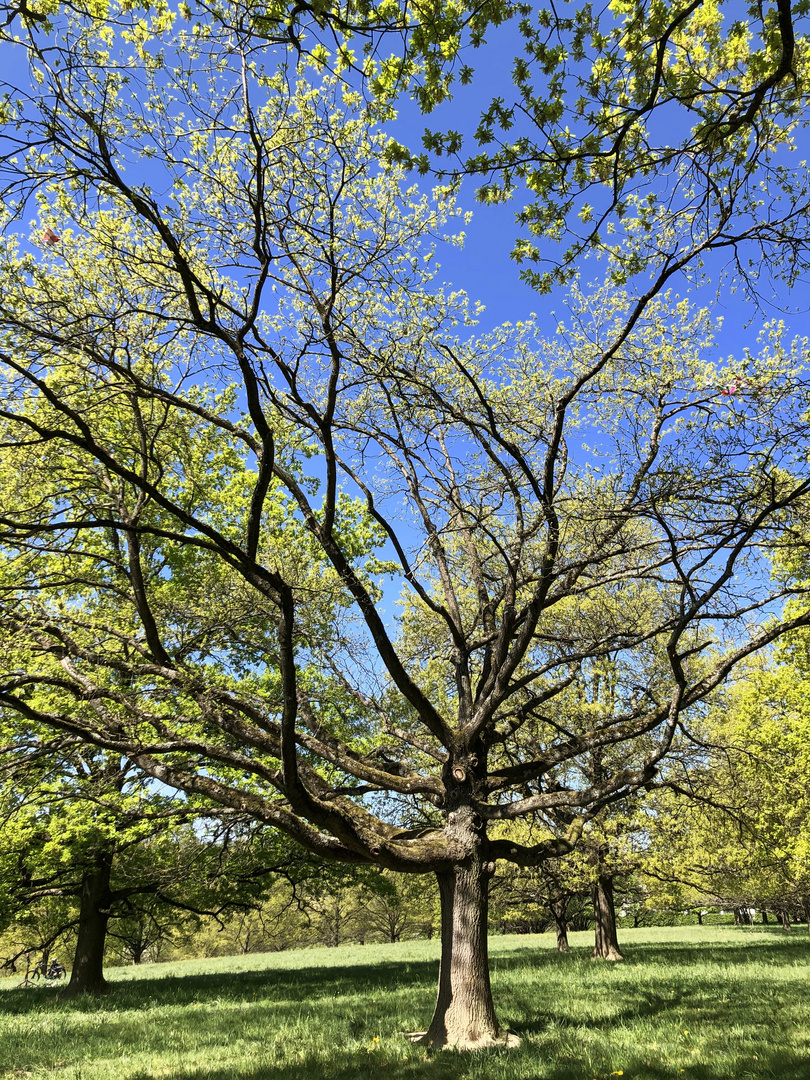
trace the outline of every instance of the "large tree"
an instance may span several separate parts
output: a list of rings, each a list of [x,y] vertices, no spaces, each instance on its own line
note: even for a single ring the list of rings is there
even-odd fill
[[[249,29],[163,30],[161,39],[123,12],[117,34],[73,14],[63,37],[28,45],[40,87],[14,105],[20,151],[5,159],[18,193],[39,197],[43,254],[9,233],[2,253],[0,315],[4,668],[0,705],[131,759],[148,777],[275,826],[325,858],[437,876],[442,906],[442,954],[436,1010],[424,1038],[435,1045],[484,1046],[507,1040],[491,1001],[486,945],[487,889],[498,858],[529,866],[570,850],[586,820],[650,779],[687,716],[744,658],[810,618],[803,603],[789,619],[764,621],[775,599],[805,593],[761,573],[761,548],[775,541],[810,483],[798,444],[808,435],[800,358],[779,338],[742,366],[713,359],[709,316],[664,292],[668,281],[706,248],[693,219],[666,226],[682,253],[635,294],[620,291],[621,252],[604,268],[609,284],[586,295],[573,289],[566,317],[546,335],[530,321],[475,338],[465,297],[435,287],[430,244],[454,209],[446,190],[424,198],[381,161],[388,141],[374,126],[386,109],[358,112],[357,95],[332,83],[291,88],[278,72],[264,70]],[[565,692],[607,656],[621,671],[610,711],[572,705]],[[510,821],[569,814],[566,834],[525,844],[509,837]],[[399,622],[390,613],[399,588],[409,597]],[[588,771],[595,754],[610,767]]]

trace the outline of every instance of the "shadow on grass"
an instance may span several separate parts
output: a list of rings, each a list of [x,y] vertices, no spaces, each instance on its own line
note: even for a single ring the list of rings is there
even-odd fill
[[[508,1075],[523,1080],[570,1080],[591,1075],[592,1070],[564,1063],[543,1061],[542,1055],[524,1048],[509,1051],[509,1063],[492,1061],[493,1051],[464,1054],[443,1052],[413,1060],[392,1062],[383,1057],[337,1054],[328,1065],[314,1058],[304,1058],[294,1065],[208,1070],[204,1069],[174,1072],[171,1080],[365,1080],[385,1076],[393,1080],[465,1080],[468,1076],[486,1077],[490,1068],[500,1076]],[[808,1080],[808,1060],[786,1051],[776,1051],[769,1055],[759,1055],[759,1060],[748,1067],[730,1069],[722,1064],[699,1063],[680,1069],[671,1065],[657,1065],[631,1059],[625,1062],[624,1076],[629,1080],[673,1080],[674,1075],[687,1080]],[[128,1075],[128,1080],[152,1080],[154,1072],[145,1071]]]
[[[660,942],[634,942],[627,945],[619,941],[626,960],[618,964],[594,961],[618,972],[629,968],[648,965],[652,962],[668,965],[687,966],[703,966],[708,961],[731,965],[747,965],[753,962],[783,964],[787,961],[810,961],[810,934],[787,934],[783,931],[767,927],[757,927],[744,930],[746,937],[740,943],[715,941],[682,945],[672,945]],[[537,966],[564,966],[574,960],[592,960],[591,949],[573,947],[568,955],[543,949],[531,954],[526,949],[501,951],[490,961],[494,970],[526,965],[529,955]]]
[[[632,944],[626,951],[626,959],[630,964],[645,965],[651,962],[684,966],[702,966],[708,961],[722,964],[743,966],[753,963],[779,965],[796,962],[810,962],[810,935],[794,936],[774,933],[754,936],[738,944],[712,942],[687,947],[667,944],[649,943]]]
[[[424,1053],[410,1060],[391,1061],[383,1055],[352,1055],[338,1052],[328,1064],[313,1057],[305,1057],[294,1065],[272,1066],[257,1066],[252,1069],[191,1070],[172,1074],[172,1080],[362,1080],[385,1076],[395,1080],[460,1080],[467,1075],[470,1063],[470,1055],[447,1053],[429,1055]],[[128,1080],[153,1080],[153,1073],[147,1071],[131,1074]]]
[[[40,1009],[49,1002],[65,1010],[84,1012],[203,1003],[209,999],[239,1003],[263,1001],[269,1004],[332,1001],[344,997],[429,987],[434,990],[438,972],[438,959],[386,961],[326,968],[317,964],[293,969],[271,968],[233,972],[148,976],[111,983],[112,994],[97,998],[82,997],[68,1001],[57,1001],[58,989],[42,987],[11,989],[0,994],[0,1014],[17,1014]],[[637,942],[627,949],[625,962],[615,965],[591,960],[590,949],[575,949],[569,954],[560,954],[546,949],[503,951],[490,958],[491,968],[495,975],[529,967],[559,971],[581,962],[615,973],[614,978],[622,981],[632,972],[651,965],[704,967],[708,963],[719,962],[724,965],[745,966],[754,963],[780,965],[798,960],[810,963],[810,935],[800,937],[774,931],[771,936],[762,935],[740,944],[715,943],[682,945]]]
[[[388,961],[321,967],[315,953],[309,967],[285,968],[140,977],[115,983],[112,996],[59,1002],[55,991],[42,988],[8,990],[0,995],[0,1013],[63,1017],[77,1043],[88,1036],[86,1061],[115,1059],[123,1046],[139,1044],[140,1060],[158,1059],[171,1041],[178,1014],[188,1008],[188,1022],[194,1025],[194,1045],[212,1064],[172,1069],[172,1080],[360,1080],[386,1075],[387,1080],[479,1080],[490,1075],[517,1080],[589,1080],[598,1075],[583,1063],[584,1050],[594,1038],[609,1047],[615,1031],[668,1031],[705,1028],[721,1034],[734,1022],[736,1046],[757,1049],[756,1066],[730,1069],[727,1061],[686,1063],[683,1071],[645,1059],[646,1050],[624,1050],[620,1067],[628,1080],[809,1080],[810,1062],[794,1052],[790,1029],[797,1015],[781,1020],[779,993],[788,993],[743,970],[746,965],[788,965],[810,960],[810,938],[778,932],[747,935],[735,943],[633,944],[623,965],[591,961],[585,948],[565,957],[543,948],[503,951],[492,957],[501,1015],[525,1041],[521,1049],[483,1054],[433,1053],[386,1039],[384,1048],[373,1037],[418,1026],[417,1016],[427,1023],[435,992],[437,959]],[[45,1071],[48,1049],[26,1043],[17,1046],[15,1068],[24,1076],[27,1069]],[[255,1063],[279,1032],[288,1040],[283,1063]],[[236,1038],[249,1049],[233,1067],[220,1065],[218,1052]],[[686,967],[688,972],[663,976],[660,986],[638,976],[654,962],[660,969]],[[537,972],[547,971],[556,990],[551,996],[538,987]],[[154,1073],[131,1063],[126,1080],[145,1080]],[[720,987],[715,964],[740,969]],[[791,984],[792,1001],[810,996],[810,986]],[[578,972],[584,980],[563,991],[564,976]],[[589,975],[605,972],[600,991]],[[581,1060],[567,1062],[573,1047]],[[573,1004],[585,1001],[588,1007],[577,1012]]]
[[[357,994],[382,993],[398,988],[413,987],[436,981],[439,961],[410,961],[405,963],[380,962],[343,968],[314,966],[287,970],[269,968],[252,971],[170,975],[146,977],[111,983],[111,994],[96,998],[85,996],[66,1001],[57,1001],[57,992],[46,988],[13,989],[0,994],[0,1013],[18,1013],[40,1008],[49,1001],[66,1010],[85,1012],[133,1007],[143,1008],[190,1004],[214,1000],[238,1003],[257,1001],[318,1001]]]

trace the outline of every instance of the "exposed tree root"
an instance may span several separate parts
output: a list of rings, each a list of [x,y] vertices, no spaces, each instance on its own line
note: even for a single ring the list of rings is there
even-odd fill
[[[601,953],[595,949],[592,954],[592,958],[606,960],[614,962],[624,961],[625,957],[618,950],[611,946],[606,953]]]
[[[518,1035],[506,1030],[502,1030],[496,1035],[488,1034],[479,1036],[475,1038],[459,1038],[455,1040],[447,1039],[442,1042],[428,1038],[428,1032],[408,1032],[404,1035],[413,1043],[433,1047],[439,1049],[452,1049],[468,1051],[501,1048],[512,1048],[520,1046],[522,1041]]]

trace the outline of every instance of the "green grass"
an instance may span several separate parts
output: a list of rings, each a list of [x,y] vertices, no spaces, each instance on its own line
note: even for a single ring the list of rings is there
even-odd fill
[[[305,951],[112,970],[115,992],[104,1000],[58,1003],[55,990],[14,988],[13,980],[0,985],[0,1077],[57,1077],[61,1080],[140,1080],[151,1076],[181,1080],[362,1080],[379,1077],[388,1080],[604,1080],[621,1075],[622,1080],[806,1080],[810,1077],[810,937],[798,928],[791,936],[770,928],[695,927],[622,931],[628,958],[623,965],[609,965],[589,960],[590,934],[572,934],[573,955],[557,956],[550,936],[492,938],[493,987],[500,1019],[524,1038],[520,1049],[482,1053],[428,1052],[407,1042],[400,1033],[427,1026],[435,992],[438,946],[436,941]]]

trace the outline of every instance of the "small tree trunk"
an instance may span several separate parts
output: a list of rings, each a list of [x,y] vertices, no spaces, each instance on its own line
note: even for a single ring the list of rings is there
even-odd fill
[[[570,953],[570,948],[568,940],[566,913],[567,906],[564,900],[555,900],[551,906],[555,922],[557,943],[557,951],[564,953]]]
[[[412,1040],[438,1047],[452,1046],[462,1049],[477,1049],[499,1045],[515,1045],[520,1041],[500,1027],[495,1015],[489,975],[487,939],[488,887],[489,875],[485,873],[479,858],[475,857],[451,871],[437,874],[440,895],[442,944],[437,1001],[431,1023],[426,1033],[412,1033]]]
[[[144,931],[142,926],[140,926],[141,935],[137,938],[131,939],[129,943],[129,951],[133,964],[140,965],[149,947],[148,937]]]
[[[342,911],[340,905],[340,901],[336,900],[332,909],[329,927],[330,931],[330,939],[328,943],[331,947],[338,947],[341,941],[342,921]]]
[[[762,908],[761,912],[762,920],[762,925],[769,925],[768,915],[766,910]]]
[[[592,889],[595,923],[595,945],[592,957],[615,961],[619,961],[624,959],[618,945],[612,878],[606,875],[600,874]]]
[[[63,992],[63,997],[72,997],[84,993],[96,995],[106,993],[109,988],[103,973],[103,960],[111,900],[110,881],[113,856],[111,849],[101,853],[94,868],[85,872],[82,879],[77,945],[69,984]]]
[[[697,912],[698,925],[701,926],[703,925],[703,920],[702,911],[698,909]]]
[[[778,913],[783,930],[787,932],[791,932],[791,926],[790,919],[786,910],[782,909]]]

